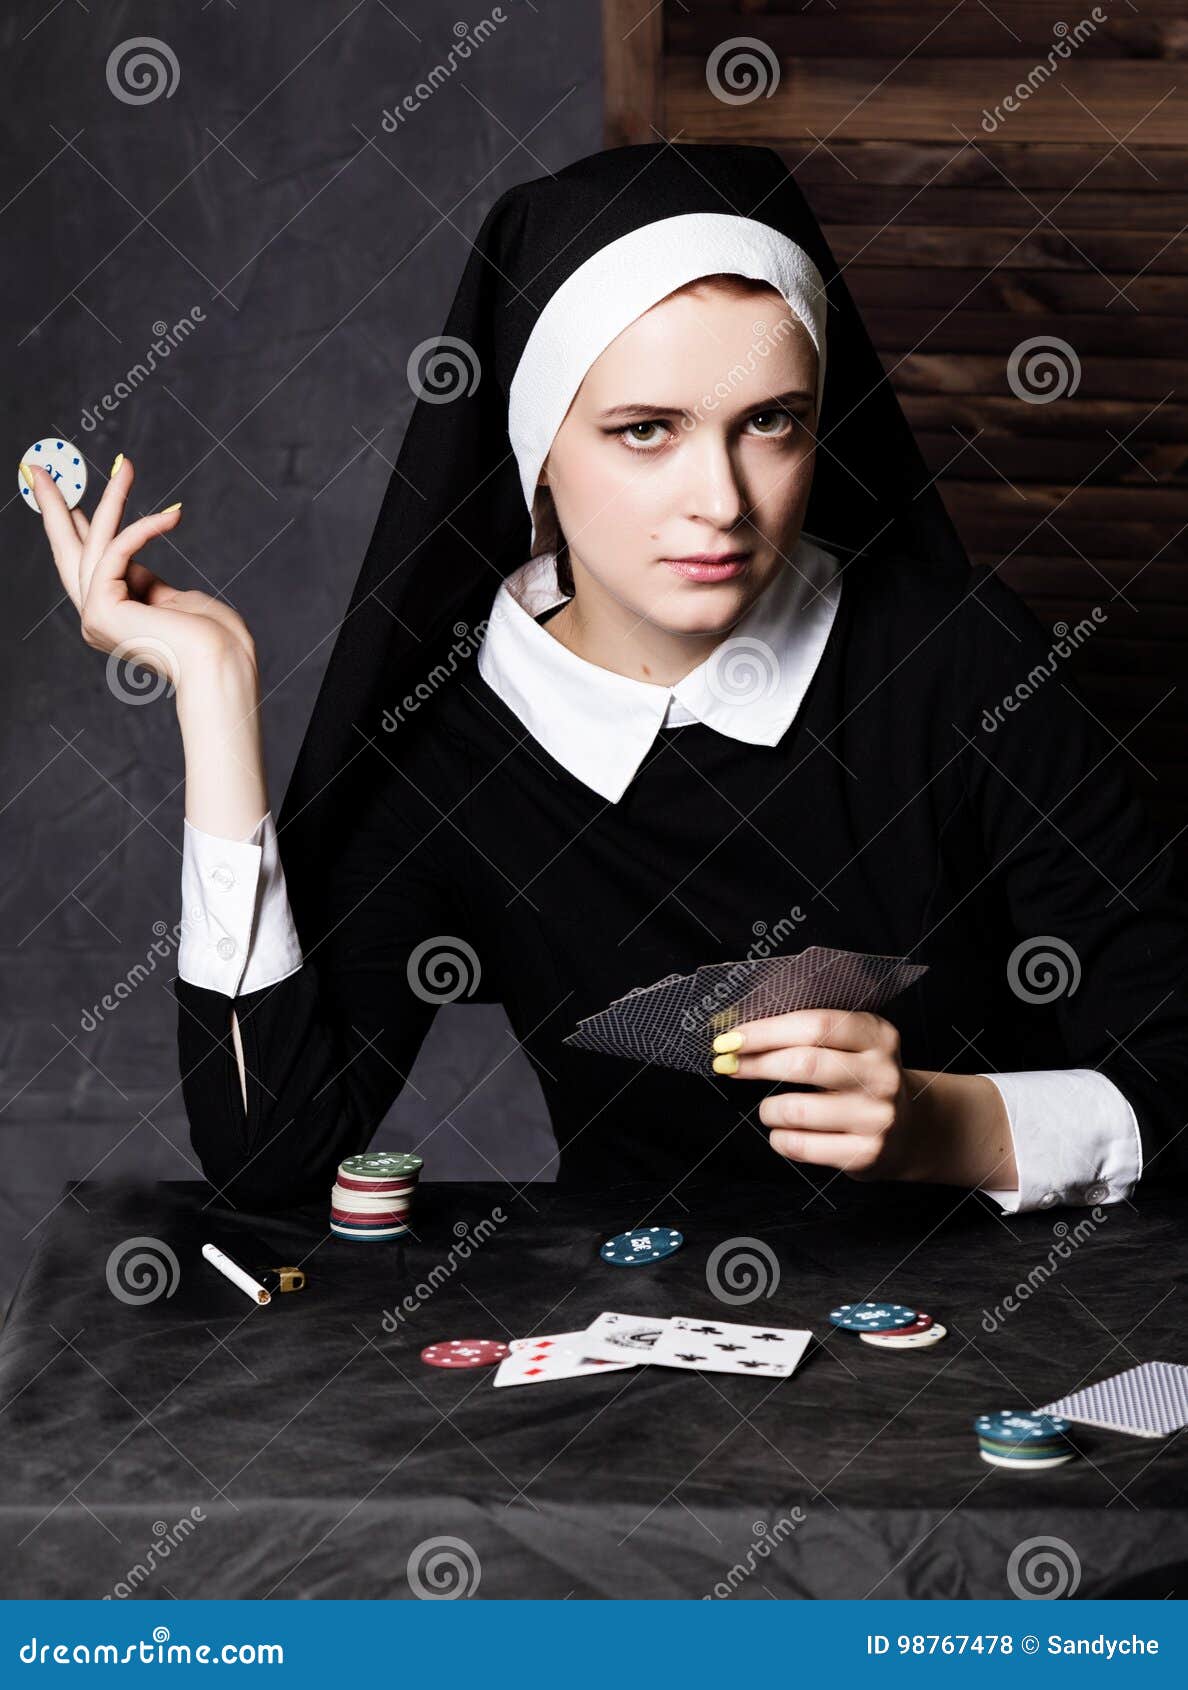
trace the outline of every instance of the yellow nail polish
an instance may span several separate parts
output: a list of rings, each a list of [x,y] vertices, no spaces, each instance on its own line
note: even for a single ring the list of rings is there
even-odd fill
[[[167,514],[180,509],[181,507],[181,503],[180,501],[166,508],[161,514]]]
[[[118,473],[124,461],[124,455],[121,451],[114,460],[111,470],[109,479],[114,479]]]
[[[27,485],[32,489],[35,485],[34,479],[29,464],[23,461],[19,465],[21,474]]]
[[[732,1054],[714,1056],[712,1067],[715,1072],[721,1074],[733,1074],[737,1072],[739,1067],[739,1060],[737,1055]]]
[[[726,1052],[738,1050],[743,1045],[743,1036],[741,1032],[734,1030],[720,1034],[714,1039],[712,1048],[717,1052]]]

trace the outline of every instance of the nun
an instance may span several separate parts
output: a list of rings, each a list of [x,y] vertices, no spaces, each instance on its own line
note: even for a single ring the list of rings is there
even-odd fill
[[[675,1195],[707,1182],[766,1181],[796,1202],[838,1181],[927,1182],[989,1193],[1003,1211],[1115,1203],[1188,1162],[1188,912],[1129,778],[1126,753],[1061,674],[1050,633],[990,565],[971,567],[815,218],[776,152],[760,146],[651,144],[609,149],[502,193],[480,226],[440,340],[412,377],[418,395],[277,822],[269,809],[250,836],[223,837],[186,818],[177,1003],[181,1083],[195,1151],[209,1180],[235,1204],[263,1209],[327,1195],[340,1159],[366,1149],[403,1086],[441,1003],[500,1002],[545,1097],[557,1149],[539,1177],[585,1187],[653,1179]],[[693,1074],[566,1045],[578,1020],[666,974],[817,945],[905,958],[927,970],[877,1014],[820,1005],[739,1025]],[[434,1132],[417,1148],[434,1167]]]

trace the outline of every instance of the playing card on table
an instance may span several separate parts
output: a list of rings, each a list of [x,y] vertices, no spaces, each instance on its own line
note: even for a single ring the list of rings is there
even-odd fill
[[[704,965],[689,975],[672,974],[648,987],[636,988],[596,1014],[583,1019],[563,1043],[687,1071],[704,1072],[711,1070],[710,1044],[717,1034],[741,1023],[806,1008],[875,1009],[924,974],[928,968],[895,956],[861,953],[815,946],[795,955]]]
[[[1057,1414],[1078,1422],[1146,1437],[1164,1437],[1188,1425],[1188,1366],[1161,1362],[1147,1362],[1126,1370],[1050,1404],[1034,1412]]]
[[[585,1355],[633,1364],[649,1359],[654,1345],[668,1323],[666,1316],[641,1316],[610,1312],[604,1312],[580,1335]]]
[[[715,1320],[677,1317],[670,1320],[646,1357],[651,1364],[703,1371],[729,1372],[772,1377],[786,1377],[794,1371],[811,1339],[811,1331],[748,1325]]]
[[[590,1357],[583,1348],[585,1332],[578,1331],[513,1341],[511,1353],[499,1364],[492,1383],[498,1387],[522,1384],[530,1384],[620,1370],[635,1365],[632,1359],[606,1360]]]

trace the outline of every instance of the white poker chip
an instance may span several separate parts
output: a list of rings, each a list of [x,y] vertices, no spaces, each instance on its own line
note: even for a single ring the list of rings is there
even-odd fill
[[[23,453],[21,461],[47,470],[54,478],[68,508],[74,508],[81,499],[87,485],[87,472],[84,455],[71,442],[53,437],[47,437],[36,442]],[[32,489],[27,484],[18,467],[17,476],[18,487],[23,502],[36,512],[41,511]]]
[[[947,1336],[947,1329],[942,1323],[934,1322],[932,1326],[924,1332],[901,1335],[890,1332],[859,1332],[861,1342],[890,1349],[904,1349],[929,1347]]]
[[[983,1460],[990,1464],[1018,1471],[1031,1471],[1047,1469],[1064,1464],[1073,1459],[1074,1452],[1063,1453],[1050,1457],[1023,1459],[997,1455],[982,1449],[980,1453]]]

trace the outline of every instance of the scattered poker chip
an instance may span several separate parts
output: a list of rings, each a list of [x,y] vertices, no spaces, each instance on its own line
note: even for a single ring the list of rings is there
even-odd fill
[[[870,1331],[859,1332],[860,1340],[872,1346],[889,1349],[913,1349],[930,1347],[947,1337],[947,1328],[942,1324],[934,1321],[926,1328],[918,1330],[914,1328],[886,1332]]]
[[[861,1332],[889,1332],[915,1324],[919,1318],[918,1311],[899,1304],[870,1302],[844,1304],[830,1312],[829,1321],[841,1329]]]
[[[670,1227],[647,1227],[613,1236],[601,1245],[599,1253],[603,1260],[614,1265],[641,1265],[660,1261],[675,1253],[684,1243],[683,1233]]]
[[[68,508],[74,508],[81,499],[87,484],[86,464],[82,453],[70,442],[47,436],[30,446],[22,455],[21,461],[44,468],[52,475]],[[17,482],[24,503],[36,512],[41,511],[35,496],[18,469]]]
[[[505,1342],[486,1339],[455,1339],[427,1345],[420,1353],[420,1359],[428,1365],[446,1368],[470,1368],[492,1365],[505,1359],[510,1353],[509,1345]]]

